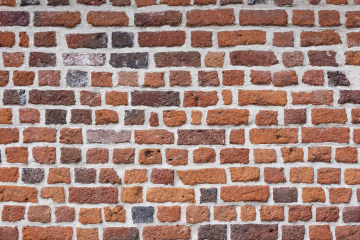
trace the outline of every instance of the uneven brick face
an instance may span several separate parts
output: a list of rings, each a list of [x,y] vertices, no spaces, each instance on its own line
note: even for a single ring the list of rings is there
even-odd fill
[[[177,26],[181,24],[182,20],[182,16],[180,12],[178,11],[164,11],[162,12],[152,12],[136,13],[134,17],[135,17],[135,25],[138,26],[148,27],[149,26],[165,26],[163,25]]]
[[[16,222],[24,219],[25,213],[25,207],[23,206],[15,206],[5,205],[3,206],[2,215],[2,221],[11,222]]]
[[[240,106],[253,105],[262,105],[267,106],[272,105],[277,106],[281,106],[285,105],[287,101],[286,97],[286,93],[285,91],[263,90],[255,91],[257,90],[239,90],[239,94],[238,98],[239,104]]]
[[[341,44],[342,42],[339,35],[335,31],[327,30],[329,31],[315,32],[302,32],[300,37],[301,39],[300,43],[302,47],[314,46],[325,45],[330,45]]]
[[[262,202],[266,202],[268,200],[269,196],[269,187],[265,186],[223,186],[225,187],[221,187],[220,198],[225,202],[254,201]]]
[[[289,213],[288,211],[289,217],[289,222],[304,221],[309,221],[312,217],[312,215],[311,206],[289,206]]]
[[[192,10],[187,12],[187,20],[186,25],[190,27],[205,26],[209,26],[213,25],[220,26],[230,25],[234,24],[235,20],[234,12],[233,9],[221,9],[219,10]]]
[[[51,226],[45,227],[27,226],[22,228],[22,238],[27,240],[34,239],[39,239],[44,238],[42,239],[50,238],[54,236],[57,236],[64,239],[73,237],[73,231],[72,227],[57,227]]]
[[[138,42],[140,47],[161,47],[159,46],[167,47],[182,46],[185,42],[185,32],[183,31],[165,31],[161,32],[140,32],[138,36]]]
[[[191,170],[177,171],[177,175],[180,179],[183,184],[188,185],[204,184],[206,183],[211,184],[226,183],[226,175],[224,169],[208,168],[207,169]]]
[[[287,15],[286,11],[282,10],[272,10],[268,11],[260,10],[241,10],[239,19],[240,21],[240,25],[247,26],[255,26],[262,25],[269,26],[267,25],[280,26],[286,26],[287,24]]]
[[[100,11],[91,11],[86,15],[87,22],[93,26],[97,27],[106,26],[127,26],[129,23],[129,19],[125,12],[120,12]]]
[[[188,206],[186,209],[186,219],[187,223],[192,223],[192,224],[204,222],[208,222],[210,219],[210,214],[209,210],[207,206],[199,206],[191,205],[193,206]]]
[[[360,0],[310,0],[304,1],[280,0],[74,0],[0,0],[0,28],[1,67],[0,74],[0,178],[1,225],[0,239],[53,240],[123,240],[228,239],[235,240],[360,239],[360,211],[356,203],[360,201],[360,169],[357,165],[360,140],[360,91],[357,86],[357,68],[360,64],[360,12],[356,8]]]

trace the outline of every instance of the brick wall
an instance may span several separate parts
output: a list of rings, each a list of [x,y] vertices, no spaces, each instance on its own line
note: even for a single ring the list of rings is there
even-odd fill
[[[0,240],[141,240],[207,239],[212,240],[301,240],[360,240],[360,168],[357,164],[360,139],[360,83],[360,0],[18,0],[0,0]]]

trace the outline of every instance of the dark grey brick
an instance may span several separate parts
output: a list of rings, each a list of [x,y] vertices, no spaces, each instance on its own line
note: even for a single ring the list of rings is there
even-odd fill
[[[96,181],[96,169],[94,168],[75,168],[75,182],[78,183],[88,184],[95,183]]]
[[[298,198],[298,194],[297,189],[296,187],[283,187],[279,188],[274,188],[273,191],[273,196],[274,202],[279,203],[286,203],[297,202]]]
[[[227,227],[225,224],[221,225],[212,225],[208,224],[210,225],[201,225],[198,231],[198,239],[201,240],[226,240],[227,238]]]
[[[56,109],[46,109],[45,116],[45,124],[65,124],[67,123],[66,120],[67,111],[66,110]]]
[[[327,74],[329,81],[329,85],[330,87],[343,86],[350,86],[350,82],[347,78],[344,72],[336,71],[328,71]]]
[[[143,125],[145,121],[145,110],[132,109],[130,110],[126,110],[125,113],[125,117],[124,122],[125,120],[125,125]]]
[[[154,207],[150,206],[148,207],[132,207],[132,215],[133,223],[149,223],[153,222]]]
[[[87,80],[88,78],[87,73],[86,71],[74,70],[68,70],[68,71],[65,78],[67,83],[70,87],[86,87],[87,85]]]
[[[144,69],[148,68],[148,61],[149,55],[148,53],[144,53],[138,52],[140,53],[112,53],[111,56],[110,61],[110,65],[116,68],[124,68],[126,67],[136,69]]]
[[[20,6],[36,5],[40,5],[40,1],[38,0],[21,0]]]
[[[22,171],[22,180],[24,183],[35,184],[33,183],[38,183],[42,181],[44,177],[44,169],[40,168],[23,168]]]
[[[5,90],[3,96],[3,104],[6,105],[24,105],[26,102],[26,94],[25,90],[20,90]]]
[[[114,48],[118,48],[133,47],[134,38],[134,34],[130,32],[113,32],[112,35],[112,47]]]
[[[201,188],[200,190],[201,194],[200,199],[200,203],[205,203],[212,202],[216,203],[217,201],[217,188],[211,188],[205,189],[207,188]]]

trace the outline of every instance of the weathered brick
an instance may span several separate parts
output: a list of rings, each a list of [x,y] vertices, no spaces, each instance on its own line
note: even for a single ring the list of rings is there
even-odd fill
[[[239,106],[254,105],[264,105],[283,106],[286,104],[287,100],[287,95],[285,91],[263,90],[239,90],[239,97],[238,95]]]
[[[72,203],[87,204],[111,203],[117,203],[118,201],[118,189],[113,187],[99,187],[95,188],[83,187],[70,187],[69,190],[69,199],[68,201]]]
[[[349,141],[349,135],[350,131],[349,128],[340,127],[338,128],[332,127],[334,128],[319,128],[309,127],[305,127],[301,129],[302,135],[302,140],[300,140],[304,143],[312,143],[327,142],[331,142],[348,143]]]
[[[267,201],[269,197],[270,191],[268,186],[223,186],[219,189],[221,189],[220,195],[221,199],[225,202],[245,202],[250,201],[265,202]]]
[[[273,225],[263,224],[234,224],[232,225],[231,226],[231,239],[234,240],[244,240],[257,239],[261,239],[276,240],[278,237],[278,225],[274,224]]]
[[[184,202],[195,203],[195,194],[194,189],[178,188],[150,188],[147,192],[146,197],[146,201],[151,202],[165,203],[166,202]]]
[[[28,25],[30,21],[30,14],[29,12],[21,11],[0,11],[0,26],[28,26]]]
[[[269,51],[259,51],[249,50],[245,50],[243,51],[236,51],[230,52],[230,57],[231,65],[250,66],[270,66],[278,64],[279,62],[277,58],[274,53],[275,52]]]
[[[187,52],[158,52],[154,54],[154,58],[156,66],[160,68],[165,67],[200,67],[201,65],[201,56],[199,52],[194,51],[191,51]]]
[[[192,10],[187,12],[187,21],[186,25],[189,27],[210,26],[221,26],[230,25],[234,24],[235,20],[234,11],[233,9],[217,9],[215,10]]]
[[[80,15],[80,12],[71,12],[51,11],[49,12],[41,11],[39,12],[35,12],[34,17],[34,26],[39,27],[61,27],[72,28],[81,23]]]
[[[183,31],[164,31],[160,32],[139,32],[138,35],[138,43],[140,47],[169,47],[182,46],[185,42],[185,32]]]
[[[138,52],[136,53],[111,53],[109,62],[112,67],[117,68],[122,68],[126,67],[136,69],[144,69],[148,68],[148,62],[149,54],[146,52]]]
[[[177,11],[164,11],[160,12],[151,12],[135,13],[135,25],[138,26],[146,27],[153,26],[162,26],[166,25],[173,26],[177,26],[181,24],[182,20],[182,16],[181,12]]]
[[[149,106],[153,107],[166,106],[179,106],[180,104],[180,96],[179,92],[171,91],[133,91],[131,94],[131,105],[136,106]]]
[[[333,91],[325,90],[314,90],[316,91],[304,92],[292,92],[292,104],[297,105],[305,105],[303,104],[310,105],[308,104],[315,105],[332,105],[334,100],[333,97]]]
[[[294,128],[279,128],[277,129],[273,128],[271,129],[251,129],[249,133],[250,135],[250,139],[251,143],[256,144],[280,144],[293,143],[297,143],[298,141],[298,129]]]
[[[26,240],[41,239],[50,239],[56,236],[61,239],[71,239],[73,236],[73,228],[69,226],[70,227],[53,226],[41,227],[31,226],[27,226],[22,228],[22,239]]]
[[[218,41],[218,45],[221,47],[227,47],[239,45],[246,45],[261,44],[265,44],[266,40],[266,32],[259,30],[241,30],[239,31],[228,31],[218,32],[217,37]]]
[[[144,227],[142,235],[144,240],[159,239],[159,240],[172,239],[183,239],[188,240],[186,239],[191,239],[191,228],[187,226],[183,225],[172,225],[174,226],[166,225],[161,225],[157,226],[148,226]]]
[[[288,18],[287,14],[285,10],[240,10],[240,18],[239,16],[240,25],[245,26],[257,26],[261,25],[266,26],[286,26],[287,24]]]
[[[310,65],[315,66],[332,66],[337,67],[338,65],[337,61],[336,60],[336,52],[332,51],[308,51],[308,56],[310,63]]]
[[[125,12],[105,11],[89,11],[86,18],[88,23],[96,27],[102,27],[106,26],[110,27],[117,26],[115,27],[127,26],[129,23],[129,18]]]

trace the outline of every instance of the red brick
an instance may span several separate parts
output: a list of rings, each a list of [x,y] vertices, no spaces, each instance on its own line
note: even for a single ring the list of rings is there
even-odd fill
[[[148,27],[149,26],[162,26],[166,25],[173,26],[177,26],[181,24],[182,20],[182,16],[181,12],[177,11],[164,11],[160,12],[153,12],[135,13],[135,25],[138,26]]]
[[[293,25],[304,26],[312,26],[314,25],[315,17],[314,11],[310,10],[293,10],[292,13],[292,21]]]
[[[147,226],[143,228],[143,232],[142,235],[144,240],[148,240],[157,239],[161,240],[170,239],[191,239],[191,228],[187,226],[181,225],[172,225],[174,226],[166,225],[160,225],[158,226]]]
[[[80,15],[80,12],[69,12],[51,11],[49,12],[41,11],[39,12],[35,12],[34,19],[34,26],[39,27],[63,27],[72,28],[81,23]]]
[[[33,187],[10,186],[9,186],[4,185],[0,186],[0,201],[5,202],[11,202],[9,201],[16,202],[29,202],[36,203],[38,202],[37,197],[37,189]]]
[[[19,169],[16,167],[1,167],[0,170],[0,182],[12,182],[16,183],[18,181],[19,175]]]
[[[336,52],[332,51],[308,51],[308,56],[310,63],[310,65],[315,66],[332,66],[337,67],[338,65],[337,61],[336,60]]]
[[[358,153],[357,148],[353,147],[342,147],[340,148],[336,148],[336,152],[335,157],[336,162],[341,163],[357,163],[358,161]]]
[[[210,26],[219,26],[230,25],[234,24],[235,20],[234,11],[233,9],[217,9],[215,10],[192,10],[187,12],[187,21],[186,25],[189,27]]]
[[[312,143],[329,142],[348,143],[349,141],[349,136],[350,130],[347,128],[342,127],[338,128],[319,128],[309,127],[305,127],[301,129],[302,133],[302,140],[300,140],[304,143]]]
[[[330,188],[329,191],[329,202],[333,204],[345,203],[349,203],[350,199],[351,199],[352,191],[350,188]]]
[[[89,204],[110,203],[117,203],[118,201],[118,189],[113,187],[99,187],[95,188],[81,187],[70,187],[69,190],[69,202],[72,203],[85,204],[85,203]]]
[[[250,150],[246,148],[224,148],[220,150],[220,162],[221,164],[225,164],[230,163],[230,164],[239,163],[245,163],[245,164],[249,163],[249,154]]]
[[[26,147],[7,147],[5,150],[6,157],[6,161],[10,163],[27,163],[28,161],[28,148]]]
[[[293,143],[297,143],[298,141],[298,129],[294,128],[279,128],[277,129],[274,128],[270,129],[251,129],[249,133],[250,135],[250,140],[252,144],[280,144]]]
[[[310,240],[315,240],[319,239],[324,240],[332,240],[333,238],[331,230],[329,226],[330,225],[313,225],[309,227],[309,236]]]
[[[12,32],[0,32],[0,47],[13,47],[15,43],[15,34]]]
[[[278,115],[277,111],[272,111],[260,110],[256,115],[255,120],[255,124],[259,126],[265,126],[278,125]]]
[[[340,184],[341,173],[341,169],[339,168],[321,168],[317,170],[317,182],[320,184]]]
[[[170,165],[176,166],[183,165],[187,165],[188,163],[188,150],[171,148],[167,148],[165,152],[166,160],[166,162]]]
[[[302,47],[317,46],[326,45],[330,45],[341,44],[342,42],[339,34],[332,30],[325,30],[327,31],[317,32],[310,31],[308,32],[301,32],[300,39],[300,44]]]
[[[319,24],[322,26],[340,26],[341,24],[340,19],[340,15],[338,11],[334,10],[320,10],[318,11],[319,19]],[[348,38],[349,40],[349,37]]]
[[[13,222],[15,222],[23,220],[25,215],[25,206],[16,206],[4,205],[2,211],[2,221]],[[0,231],[1,232],[1,229]],[[1,234],[0,235],[1,237]]]
[[[331,159],[331,147],[311,147],[313,148],[308,148],[308,161],[311,162],[326,162],[330,163]]]
[[[302,148],[298,148],[293,147],[289,148],[281,148],[282,157],[284,162],[284,163],[299,162],[304,162],[304,152]]]
[[[69,226],[69,227],[52,226],[44,227],[27,226],[22,228],[22,239],[24,240],[45,239],[50,239],[56,236],[60,239],[71,239],[73,236],[73,228]]]
[[[191,46],[194,47],[202,48],[203,47],[212,47],[212,32],[202,31],[194,31],[192,32],[191,33]]]
[[[177,171],[177,175],[180,179],[181,182],[185,185],[209,184],[215,184],[226,183],[226,174],[224,169],[216,168],[205,168],[207,169],[186,170],[179,170]]]
[[[309,71],[305,71],[303,77],[302,76],[302,81],[303,83],[315,86],[323,86],[324,82],[324,71],[322,70],[307,70]]]
[[[218,43],[219,47],[227,47],[239,45],[246,45],[261,44],[261,45],[265,44],[266,40],[266,32],[259,30],[240,30],[238,31],[228,31],[218,32],[217,35]]]
[[[2,53],[3,59],[4,67],[20,67],[22,64],[23,66],[24,58],[24,53],[19,52],[9,53],[4,52]],[[17,70],[16,72],[18,72]],[[14,79],[13,80],[14,82]]]
[[[293,32],[276,32],[274,33],[273,42],[273,46],[280,47],[293,47],[294,45],[294,37]]]
[[[221,199],[225,202],[239,202],[243,201],[244,202],[250,201],[261,202],[267,202],[270,194],[270,191],[268,186],[222,186],[220,195]]]
[[[138,35],[138,42],[140,47],[169,47],[182,46],[185,42],[185,32],[183,31],[165,31],[161,32],[139,32]]]
[[[214,110],[208,110],[207,117],[206,121],[208,125],[233,125],[235,126],[243,124],[247,125],[248,123],[249,115],[249,111],[244,109],[239,110],[237,109],[230,109],[226,110],[216,109]]]
[[[125,12],[105,11],[89,11],[86,18],[88,23],[96,27],[110,26],[115,27],[127,26],[129,23],[129,19]]]
[[[184,101],[183,106],[186,107],[203,107],[212,106],[216,105],[219,99],[216,91],[207,91],[209,92],[201,91],[185,91],[184,94]]]
[[[188,206],[186,209],[186,222],[189,223],[194,224],[204,222],[209,222],[210,220],[210,213],[208,207],[209,206],[199,206],[191,205],[193,206]]]
[[[311,111],[312,123],[316,125],[321,124],[328,124],[332,123],[345,124],[347,121],[347,117],[345,109],[332,109],[322,108],[318,108],[316,109],[312,109]]]
[[[328,105],[332,106],[334,100],[333,97],[333,91],[321,90],[315,90],[317,91],[305,92],[292,92],[292,104],[297,105],[303,105],[305,104],[310,105],[308,104],[315,105]]]
[[[287,24],[287,18],[288,18],[287,14],[285,10],[240,10],[240,15],[239,19],[240,21],[240,25],[245,26],[257,26],[261,25],[266,26],[286,26]]]
[[[256,164],[259,163],[269,163],[276,162],[277,157],[276,152],[274,149],[254,149],[253,156],[254,154],[254,161]]]
[[[146,74],[145,72],[144,82],[143,86],[146,87],[150,87],[154,88],[166,86],[165,85],[164,73],[162,72],[147,72]]]
[[[231,65],[238,66],[238,65],[243,66],[270,66],[278,64],[279,62],[277,58],[274,53],[275,52],[269,51],[262,51],[248,50],[244,50],[242,51],[236,51],[230,52],[230,57]]]
[[[239,106],[254,105],[264,105],[283,106],[286,104],[287,100],[286,93],[285,91],[263,90],[239,90],[239,97],[238,95],[239,102]]]
[[[217,71],[199,71],[198,74],[198,80],[199,86],[218,86],[219,84],[219,80]]]

